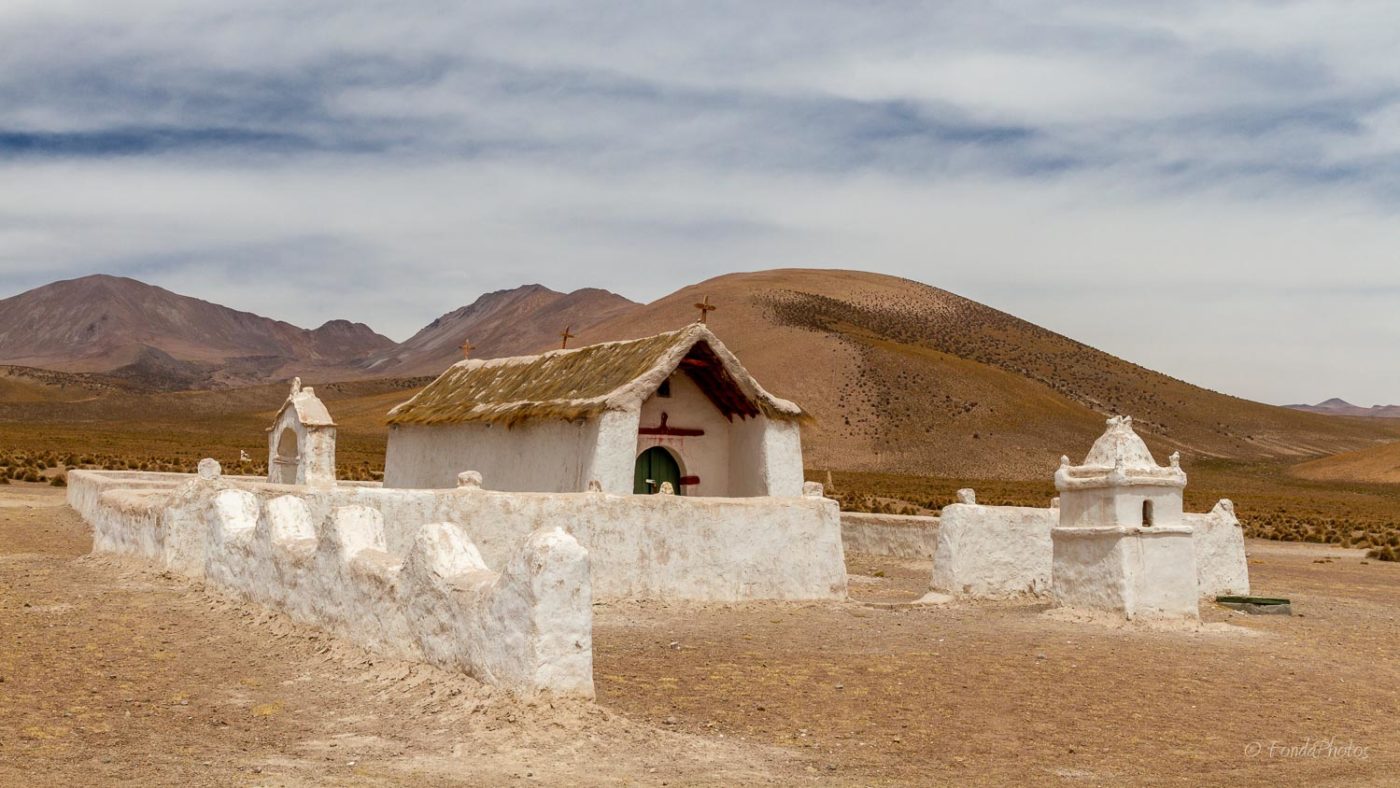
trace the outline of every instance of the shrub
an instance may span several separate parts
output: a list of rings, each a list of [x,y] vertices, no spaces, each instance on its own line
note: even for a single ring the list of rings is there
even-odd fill
[[[1367,552],[1367,557],[1382,561],[1395,562],[1400,561],[1400,555],[1394,547],[1390,546],[1385,546],[1373,549]]]
[[[67,485],[65,476],[59,475],[53,477],[50,482],[51,486],[58,487],[66,487]]]

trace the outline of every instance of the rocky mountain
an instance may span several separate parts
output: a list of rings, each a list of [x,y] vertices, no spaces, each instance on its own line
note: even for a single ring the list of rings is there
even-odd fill
[[[312,330],[175,293],[130,278],[96,275],[56,282],[0,301],[0,364],[68,371],[101,373],[156,388],[169,389],[252,383],[299,371],[339,369],[392,347],[394,343],[363,324],[338,319]]]
[[[771,392],[801,403],[817,420],[803,432],[809,466],[978,478],[1046,478],[1063,452],[1079,458],[1101,432],[1106,414],[1129,414],[1162,462],[1177,449],[1189,459],[1288,460],[1352,450],[1400,438],[1400,424],[1333,419],[1224,395],[1160,374],[955,294],[910,280],[862,272],[827,270],[775,270],[722,276],[691,286],[584,331],[580,343],[637,337],[677,327],[696,318],[695,303],[707,295],[717,307],[708,324]]]
[[[1331,398],[1315,405],[1297,404],[1284,406],[1291,409],[1326,415],[1371,418],[1400,418],[1400,405],[1377,405],[1369,407],[1356,406],[1340,398]]]
[[[484,294],[472,303],[439,317],[400,345],[375,356],[357,366],[365,372],[376,375],[407,376],[425,374],[435,375],[462,358],[463,341],[471,341],[471,357],[488,358],[534,352],[557,346],[564,328],[578,334],[601,322],[623,316],[641,307],[630,300],[605,290],[591,288],[562,293],[537,284]]]

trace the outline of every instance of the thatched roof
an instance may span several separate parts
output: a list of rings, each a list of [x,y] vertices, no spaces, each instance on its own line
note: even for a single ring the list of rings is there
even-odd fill
[[[388,423],[425,425],[482,422],[514,424],[532,420],[576,420],[596,416],[607,410],[636,410],[677,368],[685,372],[728,418],[762,415],[780,419],[804,419],[806,414],[794,403],[775,397],[764,390],[706,327],[696,323],[681,330],[635,340],[604,343],[573,349],[551,351],[540,355],[458,362],[412,398],[389,411]]]

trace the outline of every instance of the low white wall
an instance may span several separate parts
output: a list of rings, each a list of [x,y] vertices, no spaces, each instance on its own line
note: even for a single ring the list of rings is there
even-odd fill
[[[1058,526],[1060,510],[954,504],[945,507],[940,514],[932,580],[932,588],[960,595],[997,597],[1021,593],[1045,594],[1051,591],[1053,550],[1050,530]],[[1231,503],[1225,499],[1207,514],[1181,514],[1175,525],[1158,524],[1155,528],[1190,526],[1199,597],[1209,597],[1224,594],[1248,594],[1250,589],[1243,533]]]
[[[547,691],[592,697],[591,601],[588,553],[561,529],[538,529],[516,545],[499,573],[491,571],[459,526],[447,522],[421,525],[407,553],[397,555],[386,550],[382,517],[376,510],[358,506],[333,507],[325,517],[315,518],[299,497],[286,495],[264,500],[235,481],[194,479],[168,490],[109,490],[98,496],[93,519],[95,550],[137,554],[252,600],[285,610],[298,621],[318,626],[380,652],[462,670],[487,683],[521,693]]]
[[[329,501],[364,505],[383,512],[391,550],[404,544],[418,523],[444,521],[461,523],[488,561],[497,560],[519,536],[546,525],[560,525],[589,550],[593,565],[593,591],[596,598],[686,599],[712,601],[736,601],[756,599],[833,599],[845,597],[845,571],[837,504],[820,498],[707,498],[653,495],[506,493],[476,489],[441,491],[349,489],[333,491]],[[313,495],[312,508],[329,505]]]
[[[950,504],[941,510],[932,577],[932,588],[956,595],[994,597],[1022,594],[1045,594],[1050,591],[1053,549],[1050,532],[1058,522],[1058,509],[1044,508],[983,506],[975,504]]]
[[[1220,595],[1249,595],[1250,588],[1243,530],[1236,516],[1232,502],[1226,499],[1218,502],[1208,514],[1184,514],[1181,523],[1193,527],[1193,538],[1200,596],[1209,597]]]
[[[913,516],[842,512],[840,516],[844,549],[848,553],[861,553],[907,559],[933,559],[936,551],[939,529],[939,517]]]
[[[589,551],[592,567],[592,594],[597,599],[666,599],[711,601],[844,599],[847,590],[839,510],[835,502],[821,497],[747,498],[701,498],[689,496],[525,493],[505,493],[468,487],[449,490],[400,490],[341,483],[330,489],[275,484],[240,479],[237,484],[264,501],[287,494],[302,500],[315,520],[324,520],[335,507],[358,505],[382,514],[387,550],[400,554],[408,552],[422,524],[442,522],[458,523],[490,566],[504,563],[520,540],[539,528],[560,526]],[[91,522],[87,504],[93,488],[116,489],[157,475],[75,471],[70,476],[69,501]]]

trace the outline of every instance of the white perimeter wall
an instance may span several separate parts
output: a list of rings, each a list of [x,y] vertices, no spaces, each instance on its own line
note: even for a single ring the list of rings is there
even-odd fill
[[[843,546],[847,553],[861,553],[907,559],[933,559],[936,551],[940,521],[938,517],[893,515],[847,512],[841,512]]]
[[[1230,501],[1220,501],[1208,514],[1183,514],[1182,523],[1192,527],[1200,597],[1210,597],[1221,595],[1249,595],[1250,587],[1243,532]]]
[[[543,690],[592,697],[590,572],[587,552],[562,529],[541,529],[520,540],[492,572],[460,526],[450,523],[421,524],[409,548],[400,554],[388,552],[380,513],[364,506],[337,506],[316,518],[298,495],[260,497],[236,482],[195,478],[165,490],[112,488],[100,493],[91,507],[95,551],[137,554],[217,587],[285,611],[298,621],[318,626],[380,652],[463,670],[487,683],[525,694]],[[74,495],[75,506],[92,502],[90,490]],[[73,472],[80,487],[94,487],[82,472]]]
[[[1051,530],[1068,521],[1065,510],[954,504],[944,507],[940,515],[931,587],[954,594],[997,597],[1020,593],[1045,594],[1051,592],[1053,559],[1056,548],[1051,538]],[[1199,596],[1208,597],[1224,594],[1249,594],[1249,580],[1243,533],[1229,501],[1221,501],[1209,514],[1176,514],[1174,525],[1159,522],[1154,527],[1160,530],[1189,525]],[[1179,490],[1160,490],[1166,513],[1172,513],[1171,500],[1180,501]],[[1105,512],[1113,512],[1118,503],[1108,496],[1092,496],[1080,499],[1101,501]],[[1128,511],[1140,511],[1142,496],[1136,496],[1136,504],[1128,504]]]
[[[951,504],[941,509],[937,546],[934,557],[932,588],[957,595],[998,597],[1020,594],[1045,594],[1050,591],[1053,549],[1050,530],[1058,524],[1060,510],[1047,508],[981,506],[974,504]]]
[[[489,566],[502,565],[522,539],[540,528],[560,526],[590,552],[593,598],[676,599],[734,601],[761,599],[843,599],[847,592],[839,510],[834,501],[819,497],[751,498],[703,498],[651,495],[507,493],[479,489],[397,490],[368,485],[339,485],[326,489],[270,484],[239,479],[234,484],[255,494],[262,502],[288,494],[303,500],[314,521],[325,520],[337,506],[360,505],[381,513],[387,551],[403,556],[410,549],[422,524],[445,522],[458,523]],[[103,492],[141,485],[174,486],[189,475],[75,471],[69,475],[69,501],[90,523],[119,513],[99,499]]]

